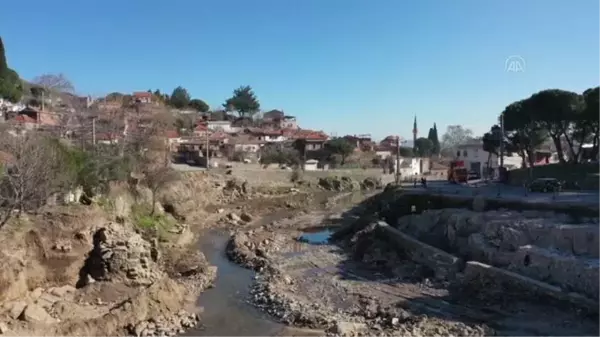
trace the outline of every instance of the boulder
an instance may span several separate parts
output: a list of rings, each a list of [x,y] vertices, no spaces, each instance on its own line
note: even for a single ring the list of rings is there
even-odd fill
[[[21,318],[23,320],[31,323],[52,324],[58,322],[45,310],[41,306],[34,304],[29,304],[22,313]]]
[[[240,219],[246,222],[251,222],[252,220],[252,216],[249,214],[245,212],[240,215]]]

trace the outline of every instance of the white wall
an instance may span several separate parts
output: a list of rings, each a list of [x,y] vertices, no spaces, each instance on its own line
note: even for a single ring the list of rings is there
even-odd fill
[[[208,128],[215,131],[222,131],[228,133],[234,132],[237,131],[237,128],[232,127],[230,122],[226,121],[209,121],[208,124]]]
[[[429,171],[429,158],[406,158],[400,157],[400,172],[403,177],[411,177],[416,175],[420,175]],[[394,159],[394,170],[396,170],[396,162]],[[405,163],[409,163],[408,167],[403,167],[407,164]],[[421,170],[421,161],[422,165],[423,170]]]
[[[485,151],[480,147],[460,147],[456,154],[456,158],[455,159],[464,161],[466,169],[470,171],[475,170],[476,167],[479,167],[478,171],[481,176],[484,177],[485,168],[488,167],[488,156],[490,160],[489,163],[489,167],[494,171],[495,176],[498,170],[499,164],[499,157],[495,154],[491,154]]]

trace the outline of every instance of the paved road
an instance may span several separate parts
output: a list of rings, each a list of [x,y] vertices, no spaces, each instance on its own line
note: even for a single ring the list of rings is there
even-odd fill
[[[560,192],[555,196],[551,193],[526,192],[525,188],[492,183],[485,185],[459,185],[451,184],[445,181],[433,181],[428,183],[427,191],[443,194],[471,196],[475,194],[480,194],[490,198],[494,198],[514,200],[520,200],[525,202],[538,203],[545,203],[549,202],[558,203],[576,203],[590,205],[599,205],[599,199],[600,195],[598,191],[564,192]],[[417,191],[426,191],[421,187],[414,188],[412,184],[403,184],[407,188],[414,189]]]

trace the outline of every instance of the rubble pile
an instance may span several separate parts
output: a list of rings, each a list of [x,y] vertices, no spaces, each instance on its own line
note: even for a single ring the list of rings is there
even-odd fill
[[[226,252],[227,256],[233,261],[245,267],[259,271],[268,266],[267,259],[270,253],[280,250],[282,246],[287,243],[287,238],[283,234],[267,233],[263,231],[259,232],[252,230],[247,232],[238,232],[233,234],[227,245]]]
[[[184,310],[180,310],[179,312],[173,315],[167,316],[162,315],[148,320],[140,322],[135,325],[131,325],[127,328],[131,334],[138,337],[165,336],[173,336],[184,333],[186,329],[192,328],[198,324],[199,320],[199,316],[196,314],[191,314]]]

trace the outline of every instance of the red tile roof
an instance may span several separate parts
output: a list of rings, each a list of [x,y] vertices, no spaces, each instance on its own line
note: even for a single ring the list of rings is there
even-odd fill
[[[194,129],[194,131],[204,131],[208,130],[208,128],[206,124],[198,124]]]
[[[167,130],[166,133],[167,138],[171,139],[178,138],[180,137],[179,133],[175,130]]]
[[[146,92],[134,92],[133,95],[134,97],[139,98],[150,98],[152,97],[152,93]]]
[[[326,140],[329,138],[324,132],[320,131],[307,130],[299,129],[291,138],[297,139],[316,140]]]
[[[220,132],[216,132],[212,134],[209,137],[210,140],[223,140],[228,138],[228,135],[226,133]]]
[[[17,115],[17,116],[13,118],[13,121],[21,123],[30,123],[37,124],[38,122],[37,120],[33,118],[26,115]]]

